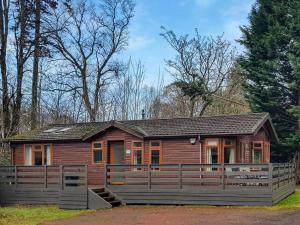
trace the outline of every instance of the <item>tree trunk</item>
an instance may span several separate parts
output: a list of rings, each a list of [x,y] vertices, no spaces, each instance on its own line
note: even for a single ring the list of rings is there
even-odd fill
[[[190,101],[190,113],[189,117],[194,117],[194,112],[196,101],[195,97],[194,99],[193,97]]]
[[[19,128],[22,97],[22,87],[24,68],[24,53],[26,34],[25,36],[26,28],[25,7],[25,0],[20,0],[20,9],[19,13],[20,33],[19,40],[17,40],[18,49],[17,54],[17,81],[16,94],[15,101],[13,105],[12,116],[11,129],[10,134],[13,135],[17,133]]]
[[[39,71],[39,67],[40,47],[40,28],[41,24],[40,20],[41,16],[41,0],[36,0],[35,3],[35,29],[34,50],[33,68],[32,85],[32,89],[31,110],[31,116],[30,114],[31,128],[32,130],[37,128],[38,124],[38,103],[37,105],[38,99],[38,89]]]
[[[0,39],[1,43],[0,56],[1,71],[2,85],[2,138],[6,137],[8,135],[10,126],[10,107],[9,109],[10,101],[8,89],[7,73],[6,56],[7,48],[8,26],[8,11],[9,9],[7,0],[1,0],[0,3]]]

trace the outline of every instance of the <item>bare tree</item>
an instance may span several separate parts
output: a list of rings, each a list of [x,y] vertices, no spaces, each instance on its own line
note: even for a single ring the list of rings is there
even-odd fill
[[[182,36],[177,36],[173,31],[169,31],[162,27],[163,31],[162,36],[176,52],[176,56],[175,59],[166,61],[169,73],[174,76],[175,80],[174,84],[181,89],[184,94],[190,98],[190,115],[191,117],[195,115],[195,109],[197,101],[201,103],[201,108],[198,115],[202,116],[207,107],[211,104],[213,100],[212,96],[219,90],[223,88],[226,84],[227,79],[233,64],[234,55],[234,51],[232,50],[228,41],[224,40],[222,36],[219,36],[215,38],[211,37],[204,37],[200,35],[197,29],[195,37],[189,39],[188,35]]]
[[[7,44],[8,40],[9,24],[9,16],[10,0],[1,0],[0,3],[0,40],[1,44],[0,51],[1,76],[2,86],[2,138],[6,136],[9,132],[10,124],[10,111],[9,107],[10,103],[9,91],[8,87],[7,68],[6,62],[7,56]]]
[[[66,1],[64,7],[60,7],[62,10],[55,12],[55,20],[48,24],[52,30],[57,30],[52,37],[56,48],[62,57],[65,63],[67,63],[66,70],[72,80],[77,80],[77,82],[66,81],[66,90],[75,90],[82,96],[85,107],[89,115],[91,121],[95,121],[99,110],[100,96],[102,88],[111,78],[114,75],[118,75],[123,66],[115,60],[115,56],[124,49],[127,44],[128,34],[128,26],[133,16],[134,5],[131,0],[104,0],[99,7],[91,5],[85,0],[81,0],[75,3],[71,1]]]

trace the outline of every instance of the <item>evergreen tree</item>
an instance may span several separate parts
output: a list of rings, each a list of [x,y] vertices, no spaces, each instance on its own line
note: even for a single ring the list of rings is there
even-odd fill
[[[300,12],[300,0],[258,0],[253,7],[249,17],[250,24],[241,28],[243,36],[239,43],[245,46],[246,51],[239,61],[246,79],[245,85],[246,97],[248,100],[252,111],[259,112],[264,111],[270,113],[276,130],[280,139],[280,143],[272,146],[272,161],[285,161],[293,158],[295,152],[298,147],[297,141],[291,142],[291,137],[297,133],[299,116],[291,112],[291,107],[299,107],[299,95],[300,79],[299,74],[300,70],[300,56],[299,52],[300,28],[299,18]]]

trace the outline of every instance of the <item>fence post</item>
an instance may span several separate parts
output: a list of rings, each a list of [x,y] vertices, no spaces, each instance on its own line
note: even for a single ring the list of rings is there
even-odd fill
[[[269,190],[270,188],[272,192],[273,188],[273,167],[272,163],[269,163],[269,169],[268,167],[269,171]]]
[[[182,164],[178,164],[178,171],[179,175],[178,173],[179,177],[179,189],[182,189]]]
[[[85,183],[87,189],[88,186],[88,165],[85,165]]]
[[[278,177],[277,178],[278,181],[277,186],[279,189],[280,185],[280,173],[281,167],[279,163],[277,169],[278,170],[277,173]]]
[[[284,167],[283,174],[284,172],[283,181],[284,186],[286,183],[286,165],[284,162]]]
[[[47,175],[47,165],[45,165],[44,168],[44,173],[45,183],[45,187],[46,189],[48,185],[47,182],[48,182]]]
[[[148,164],[148,188],[151,189],[151,166],[152,165]]]
[[[15,166],[15,187],[19,186],[18,185],[18,168],[19,167]]]
[[[225,190],[225,165],[223,162],[221,167],[222,171],[222,190]]]
[[[107,184],[107,165],[105,162],[104,167],[104,185],[106,188]]]
[[[63,165],[61,165],[59,166],[60,170],[60,184],[61,188],[59,189],[63,190],[64,188],[64,182],[63,169]]]

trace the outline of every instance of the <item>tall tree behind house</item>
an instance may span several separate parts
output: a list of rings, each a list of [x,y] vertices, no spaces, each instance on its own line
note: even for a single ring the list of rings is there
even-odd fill
[[[171,48],[175,50],[175,58],[171,60],[167,60],[166,62],[169,72],[175,79],[174,85],[181,89],[185,96],[188,96],[190,100],[190,117],[195,116],[195,109],[198,98],[198,103],[201,104],[201,109],[198,114],[198,116],[203,115],[206,109],[213,101],[213,95],[226,86],[227,80],[234,62],[234,52],[230,45],[230,43],[221,36],[215,37],[206,37],[200,35],[196,28],[195,36],[190,39],[188,35],[180,36],[176,35],[173,31],[162,28],[163,30],[162,36],[169,44]]]
[[[53,35],[51,35],[54,46],[60,55],[59,59],[63,59],[62,63],[65,69],[64,74],[58,80],[54,81],[64,85],[66,91],[75,91],[82,97],[85,108],[88,113],[90,121],[96,121],[99,112],[101,92],[105,85],[109,84],[113,76],[118,76],[123,67],[121,63],[117,61],[116,55],[123,51],[127,45],[128,37],[128,27],[133,15],[134,5],[131,0],[103,0],[101,4],[91,5],[87,0],[82,0],[74,2],[66,0],[64,6],[61,5],[56,11],[52,22],[48,24],[50,28],[56,31]]]
[[[266,111],[270,113],[279,136],[280,140],[280,144],[273,146],[272,151],[273,161],[284,161],[293,157],[293,152],[297,149],[298,143],[290,141],[290,137],[296,133],[299,117],[289,112],[292,106],[299,107],[299,96],[300,80],[298,67],[300,58],[299,51],[299,43],[300,25],[299,21],[300,9],[300,2],[297,0],[278,0],[274,1],[258,0],[252,9],[249,19],[250,25],[241,28],[243,36],[240,42],[246,49],[246,53],[239,61],[246,79],[245,87],[246,95],[252,110],[256,112]]]
[[[1,0],[0,3],[0,55],[1,73],[2,95],[2,100],[1,102],[2,106],[1,115],[2,115],[1,119],[2,123],[1,136],[2,138],[6,136],[9,132],[10,126],[10,107],[9,109],[10,101],[9,90],[8,86],[7,67],[6,63],[7,55],[7,45],[8,41],[9,25],[9,20],[10,0]]]
[[[56,8],[57,0],[34,0],[32,5],[34,12],[34,36],[33,43],[34,47],[33,60],[32,79],[31,98],[30,117],[31,129],[35,129],[39,125],[38,102],[38,95],[39,75],[40,57],[49,56],[49,52],[47,49],[49,44],[48,41],[48,37],[52,31],[46,31],[43,21],[43,17],[46,17],[47,14],[51,14],[49,8]]]

